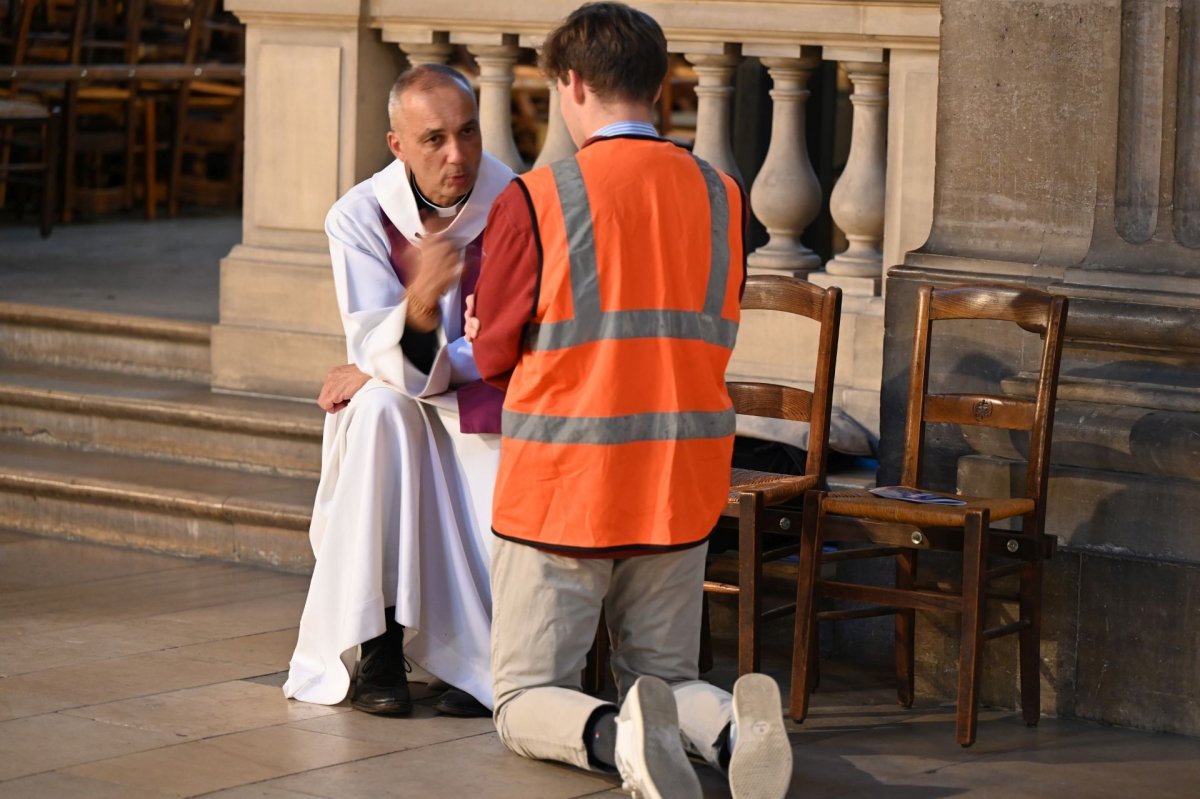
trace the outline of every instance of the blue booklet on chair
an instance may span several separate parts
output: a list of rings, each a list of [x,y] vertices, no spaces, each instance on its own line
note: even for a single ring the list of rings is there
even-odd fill
[[[925,504],[950,505],[966,505],[964,500],[902,486],[889,486],[870,489],[870,493],[881,497]]]

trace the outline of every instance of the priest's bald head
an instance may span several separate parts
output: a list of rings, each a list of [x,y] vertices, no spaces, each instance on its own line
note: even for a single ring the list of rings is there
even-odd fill
[[[482,145],[475,94],[464,76],[452,68],[434,64],[426,64],[411,68],[400,75],[389,93],[388,109],[391,128],[386,137],[391,153],[406,164],[418,191],[428,201],[436,206],[451,207],[472,190],[478,173],[482,151]]]

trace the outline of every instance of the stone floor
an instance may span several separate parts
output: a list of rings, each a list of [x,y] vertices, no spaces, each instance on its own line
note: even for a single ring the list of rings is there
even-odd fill
[[[56,226],[49,238],[41,239],[34,224],[16,225],[0,216],[0,301],[215,323],[218,315],[219,262],[241,238],[241,215],[235,210],[192,209],[179,218],[147,221],[134,214],[110,215],[75,224]]]
[[[615,779],[521,759],[504,751],[489,721],[436,718],[425,698],[411,719],[381,719],[350,710],[289,702],[278,690],[295,637],[307,579],[216,562],[182,559],[0,531],[0,796],[147,799],[171,796],[284,797],[548,797],[617,796]],[[802,726],[789,725],[796,765],[792,796],[809,798],[863,796],[890,799],[968,795],[982,797],[1195,797],[1200,787],[1200,741],[1048,718],[1031,730],[1009,711],[987,711],[975,746],[964,751],[953,742],[951,709],[931,706],[907,711],[895,707],[888,691],[855,672],[829,665],[811,718]],[[719,778],[702,768],[706,797],[726,796]],[[720,662],[714,679],[727,683],[730,664]]]

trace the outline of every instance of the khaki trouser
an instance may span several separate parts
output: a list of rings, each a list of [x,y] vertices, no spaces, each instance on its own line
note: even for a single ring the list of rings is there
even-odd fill
[[[526,545],[496,539],[492,560],[492,661],[496,724],[500,737],[513,752],[530,758],[555,760],[591,770],[583,737],[588,720],[600,709],[614,706],[581,692],[581,676],[603,606],[612,642],[611,662],[621,699],[640,675],[656,676],[670,684],[675,694],[685,749],[717,765],[717,739],[732,719],[730,694],[697,679],[704,568],[707,545],[665,554],[619,559],[579,559],[551,554]]]

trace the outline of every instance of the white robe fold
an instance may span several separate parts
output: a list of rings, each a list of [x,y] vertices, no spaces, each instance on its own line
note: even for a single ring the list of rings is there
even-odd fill
[[[346,333],[348,359],[373,377],[344,409],[326,417],[320,478],[309,535],[316,562],[284,693],[290,698],[331,705],[346,698],[350,678],[342,655],[385,630],[384,608],[394,605],[396,620],[406,627],[405,655],[435,676],[472,694],[490,708],[493,704],[489,663],[491,499],[499,458],[499,435],[461,434],[453,386],[477,378],[469,344],[462,339],[461,292],[457,283],[440,298],[439,351],[427,376],[406,360],[399,345],[405,329],[405,292],[391,265],[381,211],[411,244],[425,234],[402,162],[397,161],[351,190],[333,206],[326,220],[339,308]],[[479,237],[493,201],[514,176],[507,167],[485,153],[471,197],[444,233],[462,248]]]

